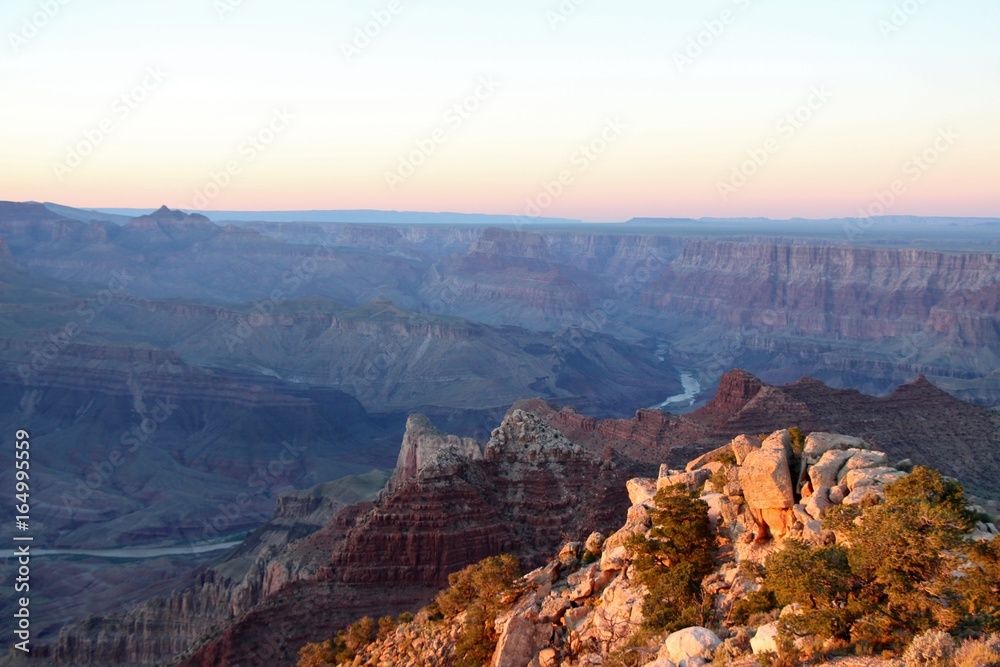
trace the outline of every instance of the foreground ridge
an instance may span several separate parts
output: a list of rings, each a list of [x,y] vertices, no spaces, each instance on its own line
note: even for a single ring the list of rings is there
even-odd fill
[[[994,518],[982,506],[968,505],[957,483],[928,468],[915,467],[907,460],[893,462],[863,439],[845,435],[789,429],[762,436],[740,435],[724,446],[691,461],[682,471],[663,466],[657,478],[633,478],[626,483],[631,504],[625,524],[608,537],[594,532],[584,541],[566,543],[552,561],[522,577],[499,581],[505,572],[493,558],[451,577],[452,587],[414,617],[363,621],[328,642],[304,647],[299,667],[334,665],[407,667],[488,664],[492,667],[582,667],[590,665],[647,665],[657,667],[770,664],[779,654],[788,660],[879,649],[899,654],[906,639],[916,636],[909,653],[931,640],[956,648],[952,636],[934,628],[957,631],[958,621],[941,617],[900,621],[878,641],[866,624],[874,623],[882,603],[919,605],[920,588],[941,582],[913,580],[905,597],[884,587],[882,599],[864,601],[837,591],[836,577],[864,577],[833,556],[850,553],[848,560],[869,558],[867,542],[893,542],[893,530],[906,531],[907,507],[915,505],[949,518],[931,531],[962,556],[898,554],[891,567],[904,567],[908,558],[919,558],[935,577],[955,579],[948,568],[960,565],[968,579],[1000,586],[1000,540]],[[986,630],[1000,628],[1000,601],[967,616],[962,627],[982,640],[968,639],[960,651],[1000,654],[1000,638],[985,636]],[[699,561],[698,544],[705,566],[687,593],[677,594],[675,573]],[[491,599],[465,589],[469,581],[491,581],[498,586]],[[788,602],[811,578],[824,579],[800,601]],[[821,621],[835,614],[848,628],[832,632]],[[952,598],[957,606],[980,595],[971,588]],[[895,659],[871,659],[847,664],[891,665]],[[488,604],[499,608],[491,618],[482,617]],[[884,586],[878,575],[871,575],[869,585]],[[704,538],[691,529],[701,524]],[[831,562],[829,568],[807,564]],[[885,534],[870,535],[879,526]]]

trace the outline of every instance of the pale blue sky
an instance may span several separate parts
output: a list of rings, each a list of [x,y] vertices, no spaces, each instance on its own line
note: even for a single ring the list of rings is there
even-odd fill
[[[984,0],[844,0],[838,3],[766,0],[709,2],[584,0],[564,22],[549,24],[560,2],[515,0],[489,4],[448,0],[398,0],[399,12],[349,63],[342,49],[387,1],[245,0],[221,18],[216,8],[228,0],[71,0],[64,5],[29,39],[22,31],[46,0],[6,0],[0,9],[0,146],[0,199],[40,199],[90,206],[187,206],[216,172],[235,160],[240,172],[204,208],[376,208],[521,213],[550,180],[569,169],[573,182],[543,212],[599,220],[645,215],[851,215],[901,174],[908,159],[932,146],[937,130],[951,125],[961,138],[909,190],[894,213],[997,215],[1000,148],[1000,3]],[[773,135],[781,118],[805,102],[816,85],[833,94],[730,198],[718,193],[744,159]],[[573,157],[616,117],[628,127],[585,172],[575,170]],[[167,75],[125,119],[113,114],[115,99],[140,84],[148,67],[160,67]],[[296,119],[250,161],[240,149],[246,137],[266,127],[277,108]],[[457,128],[443,120],[450,106],[474,93],[483,76],[500,83]],[[726,10],[733,20],[680,72],[674,57]],[[386,185],[418,144],[443,125],[447,134],[400,185]],[[56,167],[108,116],[113,122],[110,133],[68,172]],[[906,3],[918,9],[889,35],[879,25]]]

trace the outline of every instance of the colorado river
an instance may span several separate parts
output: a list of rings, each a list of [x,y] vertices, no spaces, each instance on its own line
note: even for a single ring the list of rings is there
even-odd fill
[[[684,392],[680,394],[669,397],[661,403],[652,407],[651,409],[663,410],[670,406],[681,404],[680,407],[687,407],[693,404],[695,400],[701,391],[701,385],[691,374],[681,372],[681,382]]]
[[[243,542],[228,542],[223,543],[194,546],[184,546],[153,548],[141,548],[98,550],[57,549],[31,549],[31,556],[82,556],[113,559],[147,559],[168,556],[177,556],[201,554],[231,549]],[[12,558],[16,554],[11,550],[1,550],[0,558]]]

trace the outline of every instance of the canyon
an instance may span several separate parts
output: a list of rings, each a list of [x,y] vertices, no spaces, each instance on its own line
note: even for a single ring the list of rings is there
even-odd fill
[[[38,444],[36,529],[46,548],[60,550],[189,549],[121,563],[93,556],[49,557],[39,568],[39,636],[50,660],[100,664],[144,664],[184,654],[191,665],[235,660],[271,616],[311,599],[300,613],[329,615],[329,622],[308,636],[289,631],[261,650],[280,655],[365,613],[394,613],[426,603],[454,568],[506,548],[530,560],[552,551],[559,521],[580,532],[611,520],[601,512],[568,516],[572,504],[586,505],[585,493],[615,493],[625,476],[651,476],[659,464],[677,465],[744,432],[763,433],[785,425],[857,434],[891,455],[933,464],[983,497],[997,497],[997,411],[1000,400],[1000,260],[992,220],[884,219],[856,239],[844,237],[844,221],[641,220],[593,225],[563,221],[361,222],[230,220],[162,208],[139,216],[118,215],[33,203],[0,203],[0,428],[29,428]],[[552,461],[530,447],[531,438],[571,443]],[[495,440],[498,423],[526,450],[513,460]],[[195,553],[208,543],[243,541],[228,556]],[[533,526],[543,506],[561,518]],[[389,537],[413,522],[411,538]],[[406,558],[379,562],[379,549]],[[664,399],[684,393],[685,402],[663,406]],[[509,424],[516,410],[528,428]]]
[[[493,554],[514,553],[528,566],[539,565],[564,542],[583,539],[595,530],[609,535],[628,504],[625,481],[638,475],[657,475],[661,464],[683,467],[687,461],[723,445],[740,433],[768,433],[774,424],[801,423],[804,430],[852,430],[893,459],[941,467],[983,498],[1000,498],[994,471],[1000,469],[1000,417],[993,411],[959,401],[921,378],[882,398],[828,387],[812,379],[774,387],[740,369],[723,376],[717,395],[703,407],[684,416],[642,409],[631,419],[597,419],[535,399],[514,405],[486,442],[445,434],[423,416],[410,416],[393,477],[371,500],[340,508],[322,501],[323,490],[281,498],[275,517],[237,549],[168,596],[150,600],[125,613],[96,617],[66,628],[44,652],[51,664],[150,664],[179,654],[182,665],[292,664],[299,645],[322,640],[362,615],[379,616],[417,610],[446,583],[448,573]]]

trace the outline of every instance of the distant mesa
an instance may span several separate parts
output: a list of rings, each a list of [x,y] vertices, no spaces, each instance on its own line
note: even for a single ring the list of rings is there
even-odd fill
[[[186,227],[215,227],[211,220],[205,216],[197,213],[188,214],[178,210],[173,210],[164,205],[154,212],[147,215],[137,217],[132,219],[129,224],[138,227],[148,226],[149,222],[160,224],[182,223]]]

